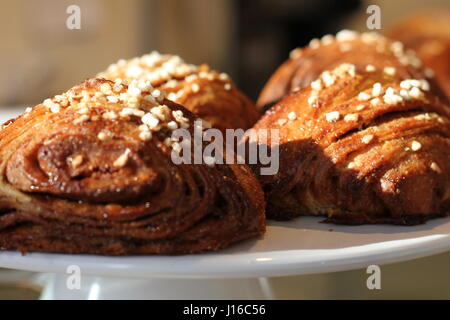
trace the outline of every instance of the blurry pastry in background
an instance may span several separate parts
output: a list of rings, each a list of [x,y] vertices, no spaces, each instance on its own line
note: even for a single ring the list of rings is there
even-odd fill
[[[427,11],[429,12],[418,13],[408,17],[395,24],[387,34],[388,36],[403,42],[406,47],[413,49],[427,67],[431,68],[434,72],[436,79],[447,95],[450,99],[450,11]]]
[[[307,47],[292,49],[289,59],[278,68],[270,78],[264,87],[257,101],[257,106],[260,111],[265,110],[293,91],[306,87],[319,77],[324,71],[333,69],[343,63],[352,63],[355,67],[357,72],[373,72],[381,70],[387,75],[400,80],[407,79],[419,79],[428,76],[431,85],[436,94],[443,95],[434,83],[431,72],[425,72],[420,59],[410,50],[405,50],[403,44],[397,41],[392,41],[375,32],[360,33],[348,30],[343,30],[334,35],[326,35],[319,39],[313,39]],[[326,83],[331,83],[335,81],[334,77],[325,75]],[[318,85],[314,82],[313,87]]]
[[[154,51],[149,54],[128,60],[120,60],[116,63],[109,66],[106,71],[102,72],[97,76],[115,81],[119,78],[127,81],[138,80],[149,81],[153,87],[167,92],[167,98],[184,106],[201,118],[209,122],[214,127],[223,131],[228,128],[234,129],[239,128],[248,129],[255,123],[259,116],[254,103],[243,93],[238,89],[227,74],[212,70],[206,63],[198,66],[184,62],[179,56],[159,53]]]

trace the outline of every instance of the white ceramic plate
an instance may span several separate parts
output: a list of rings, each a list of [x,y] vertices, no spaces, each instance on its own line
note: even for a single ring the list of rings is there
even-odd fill
[[[450,218],[434,219],[423,225],[410,227],[386,225],[340,226],[320,223],[321,218],[303,217],[287,222],[269,222],[267,232],[263,238],[244,242],[219,252],[197,255],[173,256],[143,256],[109,257],[85,255],[45,254],[35,253],[23,256],[15,252],[0,252],[0,267],[20,269],[33,271],[65,273],[69,265],[78,265],[85,274],[104,276],[151,278],[157,277],[186,278],[228,278],[294,275],[339,271],[365,267],[371,264],[383,264],[402,261],[435,254],[450,250]],[[0,120],[14,116],[17,111],[8,111],[4,109],[0,113]]]
[[[312,217],[302,217],[289,222],[270,222],[266,234],[263,238],[244,242],[216,253],[178,256],[138,256],[110,257],[87,255],[48,254],[34,253],[24,256],[14,252],[0,252],[0,267],[4,267],[34,271],[64,273],[69,265],[78,265],[84,274],[107,276],[150,278],[160,277],[183,278],[226,278],[278,276],[339,271],[365,267],[371,264],[384,264],[422,257],[450,250],[450,218],[433,219],[426,224],[412,227],[384,225],[346,226],[339,226],[320,223],[321,219]]]

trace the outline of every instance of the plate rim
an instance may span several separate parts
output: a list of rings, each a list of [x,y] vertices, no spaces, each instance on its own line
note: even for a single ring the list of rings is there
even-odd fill
[[[214,253],[206,254],[175,256],[135,256],[113,257],[89,255],[78,255],[47,253],[32,253],[22,256],[19,252],[5,251],[0,253],[0,267],[38,272],[66,273],[66,268],[70,265],[80,265],[81,274],[110,277],[143,278],[177,278],[181,279],[204,278],[247,278],[289,276],[335,272],[358,269],[372,264],[383,265],[425,257],[441,253],[450,250],[450,234],[438,234],[419,237],[410,239],[392,240],[357,246],[333,249],[281,250],[262,252],[231,254]],[[417,240],[413,243],[403,244],[412,240]]]

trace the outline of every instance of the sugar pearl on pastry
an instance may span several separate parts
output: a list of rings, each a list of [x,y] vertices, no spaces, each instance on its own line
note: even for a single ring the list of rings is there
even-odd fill
[[[82,115],[78,118],[73,121],[74,124],[77,124],[85,122],[89,120],[90,120],[90,116],[86,114],[85,114],[83,115]]]
[[[381,104],[381,100],[378,98],[374,98],[373,100],[372,98],[370,102],[372,106],[375,106],[379,104],[380,102]]]
[[[168,94],[168,99],[174,101],[178,98],[176,94],[177,93],[172,92]]]
[[[372,90],[372,96],[374,96],[375,97],[380,95],[381,93],[382,95],[382,87],[381,83],[378,82],[374,84]]]
[[[396,69],[393,67],[385,67],[383,70],[384,73],[391,76],[394,76],[396,72]]]
[[[71,158],[71,162],[70,162],[72,167],[75,168],[76,168],[80,165],[82,164],[83,160],[84,160],[82,155],[77,155]]]
[[[115,96],[109,95],[111,96],[107,96],[107,100],[112,103],[117,103],[119,100],[117,96]]]
[[[87,107],[84,107],[80,108],[78,111],[77,109],[77,113],[82,114],[87,114],[89,112],[89,108]]]
[[[151,94],[147,95],[144,98],[144,100],[150,102],[150,104],[155,105],[159,104],[158,103],[156,98]]]
[[[125,166],[128,161],[129,157],[129,153],[132,152],[128,149],[126,149],[126,151],[122,154],[114,161],[113,166],[119,168]]]
[[[298,117],[297,116],[295,112],[290,112],[287,117],[288,117],[289,120],[294,120]]]
[[[366,66],[365,70],[368,72],[372,72],[376,70],[375,66],[369,64],[369,65]]]
[[[112,120],[117,118],[118,117],[116,113],[117,112],[111,111],[107,111],[109,112],[106,112],[101,116],[105,119]]]
[[[183,112],[180,110],[174,110],[176,111],[172,111],[172,115],[178,122],[182,122],[187,120],[187,118],[185,118]]]
[[[178,128],[178,126],[177,122],[173,121],[171,121],[167,123],[167,126],[170,130],[174,130]]]
[[[109,139],[114,135],[109,131],[103,130],[99,132],[97,136],[99,140],[104,141]]]
[[[423,95],[423,93],[419,88],[415,87],[414,87],[409,90],[409,95],[413,98],[417,99],[422,97]]]
[[[406,79],[408,80],[404,80],[400,82],[400,86],[401,88],[409,90],[412,86],[410,82],[410,80]]]
[[[137,109],[133,109],[133,115],[139,117],[141,117],[145,115],[145,112],[142,110]]]
[[[325,87],[329,87],[333,85],[334,84],[336,80],[336,76],[332,74],[328,71],[326,71],[322,73],[322,79],[325,85]]]
[[[300,48],[296,48],[294,49],[290,52],[289,56],[291,59],[295,59],[300,57],[302,53],[302,49]]]
[[[51,99],[46,99],[45,101],[44,99],[43,105],[47,107],[48,108],[52,108],[50,107],[54,104],[53,103]]]
[[[322,84],[320,80],[321,79],[317,80],[316,80],[311,83],[311,87],[316,91],[320,91],[322,88]]]
[[[359,116],[357,115],[359,114],[347,114],[346,116],[345,114],[344,121],[348,122],[357,121]]]
[[[345,29],[340,31],[336,34],[336,39],[339,41],[349,41],[354,40],[358,38],[358,33],[354,31]]]
[[[364,92],[360,92],[358,95],[358,100],[362,101],[366,101],[370,99],[371,97],[368,93]]]
[[[318,100],[318,96],[314,95],[311,95],[308,99],[308,104],[311,105],[315,104]]]
[[[350,162],[347,166],[348,169],[352,169],[356,167],[356,166],[355,162]]]
[[[421,81],[417,79],[410,79],[408,80],[411,85],[411,86],[416,87],[420,87],[421,85]]]
[[[420,142],[416,141],[413,141],[411,145],[411,149],[412,151],[416,151],[420,150],[422,146]]]
[[[313,49],[317,49],[320,45],[320,40],[316,38],[312,39],[309,43],[309,47]]]
[[[149,113],[146,113],[141,119],[141,120],[144,124],[148,125],[150,129],[157,127],[159,123],[159,119],[156,118],[153,114]]]
[[[333,112],[326,113],[326,120],[329,122],[334,122],[338,120],[339,120],[340,116],[340,113],[337,111],[331,111]]]
[[[60,95],[55,96],[55,99],[61,107],[67,107],[69,103],[69,101],[66,95],[64,94]]]
[[[151,139],[152,137],[152,133],[149,131],[141,131],[139,134],[139,138],[144,141],[147,141]]]
[[[442,172],[440,168],[436,162],[432,162],[434,163],[431,163],[430,168],[434,171],[438,173],[441,173]]]
[[[399,91],[401,97],[407,100],[410,100],[411,98],[410,94],[408,93],[410,92],[404,89],[401,89],[400,92]]]
[[[100,85],[100,91],[105,94],[109,94],[112,93],[111,87],[109,83],[104,83]]]
[[[424,79],[420,80],[421,85],[420,88],[425,91],[429,91],[430,90],[430,86],[428,81]]]
[[[329,34],[327,34],[323,36],[320,40],[322,45],[326,45],[331,44],[334,40],[334,36]]]
[[[134,111],[133,108],[131,108],[125,107],[127,108],[123,108],[120,112],[120,116],[122,117],[124,117],[128,116],[133,115]]]
[[[158,99],[159,98],[164,97],[164,92],[158,89],[154,89],[156,90],[153,90],[151,94],[154,98]]]
[[[373,140],[374,136],[375,135],[369,134],[362,137],[362,142],[366,144],[370,143]]]
[[[229,78],[228,74],[224,73],[220,73],[219,75],[219,79],[223,81],[229,80]]]
[[[194,93],[196,93],[200,90],[200,86],[196,83],[195,83],[191,85],[191,88]]]
[[[141,95],[141,89],[138,89],[140,88],[134,86],[130,86],[128,89],[127,93],[133,96],[137,96]]]
[[[53,104],[50,109],[50,110],[52,113],[56,113],[60,112],[61,108],[59,104]]]

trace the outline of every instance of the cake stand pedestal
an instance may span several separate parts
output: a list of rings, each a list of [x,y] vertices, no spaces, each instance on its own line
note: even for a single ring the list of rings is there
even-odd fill
[[[267,278],[241,279],[141,279],[109,278],[97,276],[88,276],[82,277],[80,289],[69,289],[67,285],[68,276],[61,274],[41,274],[37,276],[36,282],[44,287],[40,299],[47,300],[60,300],[58,299],[82,300],[134,299],[135,300],[143,299],[154,300],[190,299],[195,300],[200,299],[204,300],[209,299],[273,299],[270,282]]]

